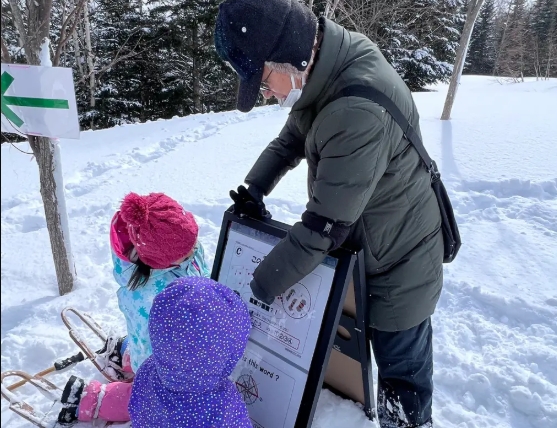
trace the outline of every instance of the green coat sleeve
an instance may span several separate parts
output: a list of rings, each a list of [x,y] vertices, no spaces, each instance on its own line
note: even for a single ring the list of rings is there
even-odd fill
[[[380,118],[375,115],[377,108],[361,108],[348,106],[348,100],[335,102],[337,109],[326,109],[330,113],[317,120],[314,126],[315,132],[312,139],[318,160],[317,171],[307,210],[347,226],[351,225],[360,217],[376,186],[386,169],[392,154],[391,145],[385,135],[385,129]],[[323,260],[327,253],[332,247],[331,239],[306,227],[302,222],[298,222],[291,229],[285,238],[275,246],[254,272],[254,278],[258,286],[270,295],[277,296],[313,271]]]
[[[288,171],[296,167],[305,156],[305,137],[299,131],[297,127],[293,116],[289,116],[285,125],[277,138],[273,140],[261,154],[256,162],[246,177],[245,182],[250,185],[254,185],[263,191],[265,195],[269,194]]]

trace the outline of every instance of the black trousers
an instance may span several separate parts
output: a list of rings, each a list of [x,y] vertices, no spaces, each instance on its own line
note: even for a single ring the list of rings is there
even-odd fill
[[[393,332],[387,332],[371,329],[371,341],[375,359],[378,369],[378,388],[377,411],[379,421],[381,428],[388,428],[431,427],[433,383],[432,336],[431,320],[428,318],[419,325],[408,330]]]

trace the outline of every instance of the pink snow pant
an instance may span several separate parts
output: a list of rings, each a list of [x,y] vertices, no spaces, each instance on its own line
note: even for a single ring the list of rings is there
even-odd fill
[[[126,422],[130,421],[128,406],[132,389],[132,382],[112,382],[107,384],[103,384],[98,381],[94,380],[85,386],[78,408],[78,421],[89,422],[95,419],[101,419],[108,422]],[[132,372],[128,353],[124,353],[124,371]]]

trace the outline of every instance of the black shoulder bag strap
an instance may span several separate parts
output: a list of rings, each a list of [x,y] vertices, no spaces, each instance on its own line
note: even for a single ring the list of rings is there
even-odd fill
[[[431,158],[427,152],[420,137],[414,128],[405,116],[391,99],[382,92],[373,87],[361,85],[353,85],[345,88],[333,96],[329,103],[343,97],[353,96],[368,99],[380,105],[387,110],[387,111],[403,131],[405,137],[411,143],[418,153],[431,177],[432,187],[438,201],[442,220],[442,229],[444,241],[444,263],[449,263],[453,261],[457,254],[461,245],[461,241],[457,223],[455,219],[453,209],[436,164]]]

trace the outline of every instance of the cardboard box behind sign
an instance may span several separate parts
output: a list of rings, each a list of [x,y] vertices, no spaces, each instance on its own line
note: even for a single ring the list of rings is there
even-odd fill
[[[333,348],[330,357],[325,376],[324,383],[354,401],[365,405],[365,399],[361,365],[359,361],[355,360]],[[351,279],[347,292],[343,308],[343,313],[351,317],[355,317],[356,311],[355,297],[353,279]],[[340,325],[338,334],[345,337],[348,332]]]

